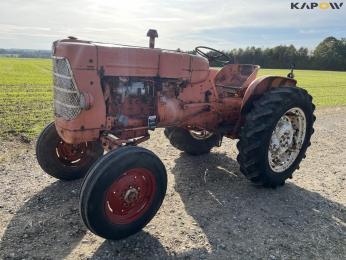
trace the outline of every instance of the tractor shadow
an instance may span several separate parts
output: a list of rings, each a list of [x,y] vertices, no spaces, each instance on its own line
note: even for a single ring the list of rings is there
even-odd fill
[[[192,217],[206,237],[209,248],[202,248],[198,244],[195,249],[191,249],[182,253],[174,252],[174,248],[165,249],[158,239],[146,232],[141,232],[122,241],[105,241],[98,249],[91,258],[96,259],[222,259],[262,259],[301,258],[305,259],[326,258],[342,258],[346,253],[346,209],[343,205],[330,201],[316,193],[301,188],[291,182],[282,187],[275,189],[267,189],[253,185],[241,175],[237,162],[224,154],[218,153],[194,157],[181,153],[179,158],[175,159],[175,165],[171,171],[175,178],[175,190],[179,195],[185,207],[186,213]],[[191,229],[188,225],[181,236],[188,236]]]
[[[78,181],[69,182],[56,181],[32,197],[16,212],[7,227],[0,244],[0,259],[30,259],[34,258],[41,259],[62,259],[68,255],[72,250],[81,240],[86,233],[86,229],[80,219],[78,205],[79,189],[82,182]]]
[[[79,192],[82,181],[74,181],[68,182],[60,181],[56,181],[32,197],[17,211],[6,228],[6,230],[0,242],[0,259],[66,259],[70,254],[81,242],[87,232],[86,228],[82,222],[79,212]],[[142,231],[137,234],[130,237],[124,240],[116,241],[109,241],[105,240],[99,247],[96,253],[90,258],[97,259],[119,258],[124,259],[144,258],[142,254],[144,251],[146,257],[158,258],[158,256],[165,255],[165,251],[160,242],[154,237],[146,232]]]
[[[215,259],[228,257],[235,258],[310,258],[338,258],[346,255],[346,208],[342,205],[327,199],[316,193],[302,188],[289,181],[282,187],[274,189],[268,189],[253,185],[240,173],[238,163],[234,160],[222,153],[214,153],[197,157],[192,157],[182,152],[180,157],[175,160],[175,165],[172,171],[175,177],[175,189],[183,201],[187,214],[192,216],[206,236],[212,251],[200,250],[193,250],[186,255],[195,258],[207,258]]]
[[[265,189],[253,185],[240,174],[238,163],[224,154],[218,153],[194,157],[181,153],[171,171],[175,179],[174,188],[184,205],[186,213],[193,218],[208,244],[208,248],[200,248],[199,244],[183,253],[175,252],[175,248],[165,248],[156,236],[144,231],[121,241],[104,241],[90,258],[95,259],[173,259],[177,258],[192,259],[215,259],[236,258],[240,259],[265,258],[302,258],[306,259],[325,258],[342,258],[346,253],[346,208],[342,205],[329,200],[316,193],[299,187],[292,182],[288,182],[285,186],[275,189]],[[62,259],[68,256],[81,241],[86,233],[86,229],[80,219],[78,204],[78,195],[81,181],[69,182],[56,181],[28,200],[16,213],[8,225],[0,245],[0,259],[30,259],[35,258]],[[188,225],[181,236],[188,236],[191,230]],[[164,234],[169,241],[169,232]],[[177,217],[172,214],[171,218]]]
[[[115,241],[110,240],[106,240],[102,243],[94,254],[89,258],[94,260],[109,259],[172,259],[172,257],[168,255],[165,249],[157,238],[153,236],[149,233],[145,231],[142,231],[138,233],[127,238],[123,240]]]

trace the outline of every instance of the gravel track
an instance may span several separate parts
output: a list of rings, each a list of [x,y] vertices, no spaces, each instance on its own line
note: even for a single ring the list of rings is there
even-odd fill
[[[0,259],[102,259],[106,258],[121,259],[160,259],[164,258],[203,259],[317,259],[343,259],[346,253],[346,107],[321,109],[316,112],[317,118],[312,144],[300,169],[284,186],[276,189],[266,189],[254,186],[242,176],[235,160],[237,153],[234,140],[225,140],[220,148],[215,148],[210,155],[191,157],[171,147],[165,138],[162,130],[155,130],[150,141],[142,145],[157,154],[167,167],[169,185],[165,200],[157,215],[142,232],[122,241],[106,241],[88,232],[79,218],[78,195],[81,181],[65,182],[56,180],[43,173],[36,163],[33,144],[3,141],[0,148]]]

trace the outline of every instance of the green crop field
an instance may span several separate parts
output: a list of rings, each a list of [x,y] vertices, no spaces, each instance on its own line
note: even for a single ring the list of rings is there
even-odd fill
[[[52,111],[52,90],[51,61],[46,59],[30,59],[8,58],[0,58],[0,138],[8,138],[12,136],[20,136],[26,140],[32,140],[41,130],[47,123],[53,120]],[[346,105],[346,72],[318,71],[310,71],[296,70],[295,74],[300,86],[305,88],[311,93],[314,98],[314,102],[318,107],[325,106],[331,106]],[[262,69],[259,75],[287,75],[288,70]]]
[[[19,135],[28,140],[33,139],[42,129],[47,123],[53,120],[52,113],[52,88],[51,61],[48,59],[29,59],[7,58],[0,58],[0,138],[8,138],[14,135]]]

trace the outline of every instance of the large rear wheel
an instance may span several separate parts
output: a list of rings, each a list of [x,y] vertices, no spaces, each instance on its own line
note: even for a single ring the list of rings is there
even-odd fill
[[[303,89],[296,87],[279,87],[264,94],[261,98],[254,102],[253,106],[246,116],[244,125],[241,129],[240,135],[240,139],[237,145],[239,152],[237,159],[240,165],[240,169],[243,174],[254,183],[266,186],[273,187],[284,184],[285,180],[292,177],[293,172],[298,168],[300,163],[305,156],[306,151],[310,143],[310,138],[313,133],[313,124],[316,118],[313,114],[315,107],[312,101],[312,97]]]
[[[166,192],[167,182],[166,170],[160,159],[153,153],[141,147],[124,147],[112,151],[97,161],[88,173],[82,185],[80,196],[80,210],[82,218],[86,226],[94,233],[104,238],[116,240],[121,239],[136,233],[142,229],[155,215],[162,203]]]
[[[43,130],[38,138],[36,146],[36,155],[38,163],[45,172],[56,178],[64,180],[75,180],[84,177],[91,165],[101,156],[102,156],[104,151],[102,145],[98,142],[87,142],[79,144],[68,144],[61,139],[56,130],[54,122],[52,122]]]
[[[219,145],[221,140],[221,136],[204,130],[197,131],[193,130],[188,130],[183,128],[175,127],[170,127],[165,129],[164,134],[168,138],[170,142],[174,147],[191,155],[199,155],[209,153],[212,148]]]

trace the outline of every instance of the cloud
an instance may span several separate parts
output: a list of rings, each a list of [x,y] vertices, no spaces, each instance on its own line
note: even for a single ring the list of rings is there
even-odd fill
[[[12,32],[28,30],[41,31],[48,31],[51,29],[47,27],[25,26],[21,25],[5,24],[0,24],[0,32],[4,31],[8,32]]]
[[[159,35],[158,43],[159,47],[175,49],[179,47],[183,49],[190,49],[199,44],[211,45],[216,48],[231,48],[252,45],[266,45],[266,41],[270,44],[278,44],[287,39],[312,46],[318,42],[315,37],[309,40],[309,35],[324,37],[326,27],[330,35],[335,31],[339,35],[345,34],[345,29],[341,28],[341,24],[345,22],[346,12],[346,7],[337,11],[330,10],[326,11],[290,10],[289,1],[267,0],[258,1],[213,0],[129,0],[123,1],[105,0],[101,1],[89,0],[71,0],[67,1],[39,0],[32,1],[20,0],[13,0],[0,2],[0,37],[17,37],[18,42],[11,40],[4,40],[0,42],[0,47],[44,48],[49,50],[52,38],[63,38],[70,35],[92,40],[140,45],[147,45],[146,31],[150,28],[158,29]],[[291,31],[292,35],[286,35],[280,31]],[[315,33],[305,33],[310,31]]]

